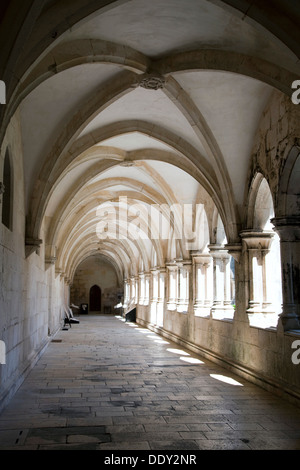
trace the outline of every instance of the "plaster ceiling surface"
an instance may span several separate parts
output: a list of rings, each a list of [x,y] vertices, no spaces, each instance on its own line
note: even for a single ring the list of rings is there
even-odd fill
[[[216,139],[223,155],[233,184],[233,189],[237,203],[243,203],[244,189],[253,142],[262,113],[269,99],[273,89],[269,86],[257,80],[237,74],[225,72],[211,71],[176,73],[176,79],[187,92],[203,115],[208,125]]]
[[[277,42],[271,34],[268,35],[244,21],[244,15],[206,0],[150,0],[131,0],[97,15],[82,25],[73,27],[64,37],[62,41],[81,38],[103,39],[129,46],[152,58],[156,58],[176,52],[187,50],[191,47],[195,49],[199,47],[220,47],[225,50],[233,50],[274,60],[281,64],[283,59],[292,63],[295,59],[287,47]]]
[[[172,132],[177,136],[181,136],[185,140],[191,144],[204,155],[205,151],[194,130],[189,124],[186,118],[175,105],[162,91],[146,90],[140,87],[121,97],[95,117],[82,132],[79,137],[83,136],[93,131],[106,125],[118,122],[135,121],[145,121]]]
[[[82,180],[82,176],[94,165],[94,160],[90,160],[92,161],[84,162],[68,171],[61,179],[58,183],[56,187],[52,197],[51,197],[47,206],[47,216],[53,217],[57,208],[62,201],[65,200],[68,194],[71,190],[74,184],[74,182],[78,182],[78,186]]]
[[[198,193],[199,187],[199,183],[190,175],[177,167],[164,162],[149,160],[151,161],[147,161],[147,166],[154,169],[157,175],[162,175],[163,179],[173,192],[176,200],[181,203],[191,203],[195,201]]]
[[[166,194],[172,199],[174,203],[193,203],[196,199],[199,188],[199,184],[192,176],[173,165],[163,162],[147,160],[147,162],[139,161],[133,166],[126,167],[119,165],[113,167],[102,172],[93,178],[88,179],[85,185],[79,188],[79,184],[85,173],[93,166],[94,162],[86,162],[77,166],[65,174],[57,186],[48,204],[46,213],[47,217],[53,217],[61,201],[65,201],[69,194],[75,181],[78,181],[78,187],[75,188],[77,204],[80,205],[83,199],[87,205],[88,201],[86,195],[88,186],[93,186],[95,194],[101,190],[105,198],[109,194],[112,198],[121,191],[125,197],[128,191],[140,191],[142,196],[145,188]],[[130,183],[126,185],[126,180]],[[135,186],[133,188],[133,182],[135,182]],[[87,197],[92,199],[92,195]]]
[[[28,191],[41,168],[42,164],[54,141],[64,127],[70,116],[76,112],[80,106],[80,103],[90,96],[92,90],[96,90],[102,82],[110,79],[119,72],[119,68],[111,65],[95,64],[81,65],[74,68],[66,70],[53,76],[41,84],[36,88],[25,98],[20,107],[21,126],[23,147],[26,164],[24,168],[25,172],[25,185]]]
[[[149,137],[138,132],[130,132],[132,133],[125,134],[105,140],[96,145],[103,146],[109,146],[119,148],[129,152],[141,149],[145,149],[164,150],[169,151],[171,147],[156,139]],[[171,150],[174,151],[174,149]]]

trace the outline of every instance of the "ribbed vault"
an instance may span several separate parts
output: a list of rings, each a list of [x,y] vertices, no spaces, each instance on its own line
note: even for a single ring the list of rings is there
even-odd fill
[[[263,111],[273,93],[291,94],[291,84],[297,77],[297,49],[292,29],[295,11],[286,9],[284,27],[274,20],[270,23],[268,6],[256,9],[245,1],[236,9],[231,1],[188,0],[187,4],[177,0],[155,0],[150,3],[145,0],[88,2],[77,0],[66,8],[65,2],[45,1],[34,2],[21,12],[27,19],[15,34],[15,46],[27,39],[21,64],[16,48],[14,67],[4,50],[3,59],[7,66],[3,78],[7,81],[8,104],[1,112],[3,135],[12,115],[18,112],[22,130],[24,156],[27,256],[44,243],[46,266],[54,262],[56,271],[71,281],[78,265],[87,257],[99,252],[113,263],[120,280],[153,268],[153,264],[163,266],[173,258],[188,259],[192,251],[205,252],[208,245],[221,239],[230,245],[239,244],[252,144]],[[183,223],[183,208],[190,212],[188,223]],[[105,226],[105,236],[98,231]],[[14,1],[7,13],[12,14]],[[285,35],[288,28],[290,39]]]

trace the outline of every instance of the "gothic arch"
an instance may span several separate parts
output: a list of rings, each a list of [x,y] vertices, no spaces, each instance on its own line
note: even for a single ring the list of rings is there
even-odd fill
[[[249,228],[263,231],[272,229],[270,221],[274,215],[274,204],[272,194],[267,180],[261,172],[257,172],[254,177],[251,184],[248,197],[247,226]]]
[[[261,172],[257,172],[253,178],[248,197],[247,228],[241,232],[241,236],[244,243],[244,248],[248,261],[246,265],[248,271],[246,276],[249,280],[249,302],[247,311],[249,321],[251,326],[257,326],[262,328],[277,327],[278,320],[278,316],[281,312],[282,297],[280,243],[279,237],[273,229],[272,220],[274,216],[274,206],[272,194],[267,180]]]

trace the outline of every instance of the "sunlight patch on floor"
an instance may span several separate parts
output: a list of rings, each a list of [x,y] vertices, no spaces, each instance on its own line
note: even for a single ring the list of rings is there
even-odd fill
[[[180,357],[180,361],[181,360],[188,363],[193,364],[204,364],[204,362],[196,358],[190,357]]]
[[[238,386],[243,386],[242,384],[235,380],[227,376],[219,374],[210,374],[211,377],[215,379],[231,385]]]

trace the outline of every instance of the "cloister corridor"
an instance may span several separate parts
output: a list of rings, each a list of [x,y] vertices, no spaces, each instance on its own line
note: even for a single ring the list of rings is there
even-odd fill
[[[300,450],[300,409],[282,399],[254,385],[211,362],[135,323],[126,322],[120,317],[109,315],[80,316],[80,324],[74,325],[68,331],[60,330],[0,417],[0,449],[27,450],[55,450],[152,451],[185,451],[192,453],[198,450]]]
[[[267,450],[300,450],[300,3],[296,0],[0,0],[0,450],[78,450],[128,451]]]

